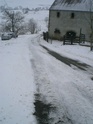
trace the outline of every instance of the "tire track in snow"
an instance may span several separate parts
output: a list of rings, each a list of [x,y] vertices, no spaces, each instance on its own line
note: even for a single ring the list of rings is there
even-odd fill
[[[61,74],[59,73],[63,71],[57,70],[55,70],[60,68],[55,68],[55,64],[54,66],[52,62],[59,62],[53,57],[48,55],[45,49],[45,51],[44,52],[43,48],[38,45],[39,44],[34,42],[34,44],[31,44],[30,49],[32,53],[33,57],[31,61],[31,64],[32,62],[34,72],[35,82],[37,85],[37,93],[35,94],[39,94],[40,98],[39,97],[39,102],[41,102],[47,105],[51,104],[55,109],[54,110],[50,110],[49,115],[49,119],[48,121],[43,123],[44,124],[83,124],[92,124],[93,120],[93,117],[91,116],[91,112],[92,114],[93,112],[92,106],[93,107],[88,99],[82,95],[81,90],[78,89],[79,86],[76,87],[73,83],[75,81],[76,84],[77,82],[75,79],[74,81],[67,79],[66,82],[62,82],[61,78],[59,80],[59,76],[55,74]],[[51,59],[51,61],[50,62],[46,62],[44,59],[45,56],[45,58],[47,57]],[[67,73],[65,73],[69,76],[68,77],[73,75]],[[58,72],[53,74],[52,73],[56,71]],[[70,69],[72,73],[72,70],[74,69],[67,68]],[[74,77],[77,77],[78,79],[78,75]],[[61,75],[65,75],[64,73]],[[65,77],[63,76],[61,77],[63,78]],[[39,124],[41,123],[39,122],[38,122]],[[60,66],[59,64],[58,66]],[[75,70],[74,72],[76,72]],[[45,112],[44,110],[43,112]],[[48,63],[48,66],[47,65]],[[48,71],[47,69],[48,68]],[[51,77],[53,78],[50,78]],[[82,80],[82,77],[81,78]],[[57,87],[54,87],[55,86]],[[37,98],[36,99],[37,101]]]
[[[71,59],[61,55],[55,52],[50,50],[46,47],[41,45],[42,47],[48,51],[48,53],[57,59],[71,67],[71,65],[73,65],[80,69],[84,71],[86,71],[90,74],[93,75],[93,67],[90,67],[92,66],[85,64],[87,63],[82,63],[76,60]],[[93,77],[91,77],[91,81],[92,79]]]
[[[39,98],[36,98],[35,106],[36,105],[38,101],[38,105],[41,101],[41,105],[42,104],[46,106],[49,106],[50,104],[50,109],[47,109],[45,112],[44,109],[42,113],[47,113],[47,111],[49,111],[48,114],[48,118],[47,122],[45,122],[39,121],[43,118],[39,118],[38,124],[73,124],[72,120],[71,120],[67,111],[65,107],[64,108],[64,103],[63,106],[61,102],[61,106],[63,110],[59,112],[60,108],[59,102],[57,98],[57,93],[54,91],[57,90],[53,87],[52,83],[53,85],[52,79],[50,79],[49,74],[47,70],[46,63],[44,63],[44,61],[40,55],[41,53],[42,55],[41,51],[41,47],[37,46],[37,42],[35,45],[35,43],[31,45],[30,44],[30,49],[32,53],[33,57],[33,59],[31,59],[32,66],[34,71],[35,82],[37,86],[37,91],[36,95],[39,95]],[[37,115],[36,112],[33,114]],[[39,100],[39,101],[36,100],[40,99]],[[38,107],[40,107],[39,104]],[[40,52],[39,54],[37,53]],[[37,109],[37,106],[36,107]]]

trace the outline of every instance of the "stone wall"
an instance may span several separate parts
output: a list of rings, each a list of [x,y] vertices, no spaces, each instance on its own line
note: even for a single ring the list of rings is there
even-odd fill
[[[86,40],[87,41],[88,41],[91,39],[89,38],[91,33],[90,26],[90,12],[82,12],[76,11],[78,12],[70,11],[54,11],[50,10],[49,17],[49,35],[51,38],[58,39],[62,39],[66,32],[68,31],[72,31],[76,32],[77,37],[78,36],[80,35],[80,31],[81,29],[81,33],[85,34]]]

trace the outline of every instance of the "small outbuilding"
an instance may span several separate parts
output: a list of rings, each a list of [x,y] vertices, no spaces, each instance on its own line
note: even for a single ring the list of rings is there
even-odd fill
[[[77,37],[79,37],[81,33],[85,35],[86,41],[90,41],[90,37],[92,33],[93,25],[93,2],[92,2],[93,0],[55,0],[51,7],[50,6],[49,13],[49,28],[48,26],[49,37],[53,39],[57,39],[59,40],[63,38],[66,33],[70,31],[75,33]]]

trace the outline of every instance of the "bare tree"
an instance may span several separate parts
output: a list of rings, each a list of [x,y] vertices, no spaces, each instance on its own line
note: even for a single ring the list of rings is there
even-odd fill
[[[28,31],[32,33],[31,34],[37,33],[37,24],[35,20],[34,19],[30,19],[28,23]]]
[[[2,19],[3,19],[5,24],[1,26],[5,26],[3,27],[6,31],[19,32],[23,26],[22,24],[24,21],[24,17],[20,11],[16,11],[16,12],[12,10],[5,9],[3,12],[3,16]]]

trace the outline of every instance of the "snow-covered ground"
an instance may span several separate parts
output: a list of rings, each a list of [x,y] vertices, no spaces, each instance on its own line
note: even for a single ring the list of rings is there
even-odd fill
[[[93,70],[93,52],[90,52],[90,49],[87,47],[76,45],[62,45],[62,42],[57,41],[53,41],[52,44],[46,42],[38,35],[26,35],[20,36],[16,39],[12,39],[7,41],[0,41],[0,99],[1,97],[0,104],[0,124],[37,124],[36,118],[33,114],[35,111],[35,105],[34,107],[35,98],[34,94],[41,94],[41,100],[46,103],[50,103],[57,109],[53,112],[52,110],[49,115],[51,119],[49,124],[62,124],[64,121],[64,124],[93,124],[93,80],[90,78],[93,78],[93,74],[86,71],[81,70],[76,67],[72,65],[71,67],[53,57],[53,56],[49,54],[47,50],[41,46],[44,46],[51,50],[56,52],[63,56],[64,56],[80,61],[81,63],[85,62],[86,64],[90,65]]]
[[[51,50],[58,51],[56,52],[61,54],[62,55],[66,55],[64,56],[70,57],[77,60],[81,60],[81,61],[90,65],[93,66],[93,52],[90,51],[90,47],[84,47],[83,45],[83,47],[77,44],[73,45],[63,45],[63,43],[59,41],[52,41],[52,45],[51,46],[51,40],[49,40],[50,45],[49,43],[48,45],[46,42],[41,43],[45,46],[47,45],[47,47],[53,49]]]
[[[36,93],[40,96],[39,100],[46,104],[51,104],[54,109],[49,111],[48,116],[49,114],[49,120],[48,124],[93,124],[93,52],[91,52],[89,47],[82,46],[76,45],[62,45],[62,42],[58,41],[52,41],[52,44],[45,42],[39,34],[33,35],[22,35],[15,39],[4,41],[0,41],[0,124],[38,124],[36,116],[36,108],[35,104],[36,100]],[[30,18],[34,18],[37,22],[41,29],[40,34],[47,29],[45,21],[45,18],[48,17],[48,11],[40,11],[36,12],[32,11],[25,15],[25,19],[27,22]],[[67,60],[71,59],[80,62],[78,63],[83,63],[83,67],[85,64],[85,71],[72,64],[69,66],[65,63],[57,59],[49,53],[49,50],[57,53],[62,56],[67,58]],[[89,65],[86,68],[86,64]]]
[[[35,124],[35,120],[32,114],[34,111],[34,104],[33,106],[35,87],[33,73],[33,71],[31,65],[30,60],[32,56],[30,52],[29,51],[27,43],[29,40],[29,38],[27,37],[20,37],[17,39],[12,39],[9,41],[3,41],[3,43],[0,39],[0,124],[27,124],[32,123],[30,124]]]

